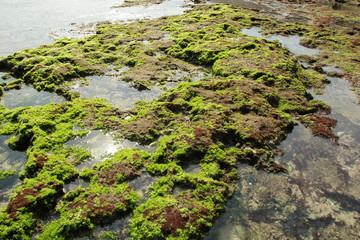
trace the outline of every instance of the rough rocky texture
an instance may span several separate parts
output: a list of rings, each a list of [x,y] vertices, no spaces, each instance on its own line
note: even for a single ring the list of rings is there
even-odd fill
[[[1,86],[8,89],[15,88],[23,82],[29,83],[37,89],[57,92],[67,97],[69,102],[38,107],[29,107],[10,110],[2,107],[0,117],[1,123],[0,134],[12,135],[8,143],[13,149],[26,151],[28,158],[25,171],[21,173],[22,185],[16,190],[7,207],[0,212],[0,233],[2,238],[19,239],[30,239],[37,230],[41,239],[58,238],[66,239],[92,231],[95,224],[112,221],[133,211],[130,234],[133,239],[175,239],[202,238],[224,209],[234,190],[232,184],[239,178],[237,168],[239,163],[245,163],[270,172],[287,172],[286,168],[273,159],[277,144],[283,140],[296,124],[297,118],[319,136],[338,139],[331,129],[337,124],[334,120],[318,115],[329,113],[330,107],[319,101],[314,101],[305,88],[321,88],[326,81],[315,72],[307,72],[287,50],[281,47],[280,43],[241,34],[241,29],[260,25],[267,34],[300,34],[305,36],[303,44],[342,52],[340,60],[353,55],[343,67],[350,66],[345,74],[355,76],[359,73],[350,71],[358,64],[355,54],[359,51],[355,41],[357,30],[344,38],[354,46],[348,51],[339,40],[344,32],[340,30],[329,30],[319,26],[280,24],[257,13],[226,5],[200,5],[183,15],[119,25],[104,24],[98,27],[96,35],[77,40],[63,39],[49,45],[21,51],[0,60],[0,68],[5,69],[21,80]],[[132,86],[140,90],[149,89],[155,85],[180,84],[153,101],[137,103],[133,109],[127,112],[120,112],[101,100],[84,100],[69,91],[72,81],[78,78],[106,72],[111,64],[124,81],[131,82]],[[117,136],[144,144],[158,145],[153,154],[133,149],[122,150],[109,159],[91,169],[84,169],[79,175],[90,183],[87,188],[78,188],[65,194],[62,189],[67,183],[79,177],[75,165],[89,157],[89,153],[84,150],[62,146],[67,141],[88,132],[75,127],[112,130]],[[141,201],[130,185],[131,180],[137,179],[143,171],[158,179],[150,190],[149,196]],[[60,218],[44,226],[38,212],[39,207],[60,213]],[[319,64],[313,68],[321,71],[321,63],[332,62],[334,58],[326,53],[328,57],[312,60]],[[211,76],[195,81],[191,79],[200,72],[211,72]],[[200,166],[197,173],[186,172],[190,164]]]

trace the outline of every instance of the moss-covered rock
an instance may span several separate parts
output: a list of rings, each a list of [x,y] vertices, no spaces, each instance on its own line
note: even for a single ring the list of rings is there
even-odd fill
[[[12,170],[7,170],[3,171],[5,170],[0,170],[0,181],[7,178],[11,176],[16,172]]]
[[[0,236],[6,239],[30,239],[36,229],[41,229],[40,239],[68,239],[85,232],[91,233],[96,224],[109,223],[133,211],[130,234],[133,239],[198,239],[208,230],[224,209],[233,191],[231,184],[238,179],[237,165],[242,162],[270,172],[286,172],[285,168],[275,162],[273,158],[273,151],[292,129],[298,119],[320,136],[336,139],[332,132],[335,121],[315,114],[330,112],[330,107],[319,101],[315,101],[305,89],[312,88],[320,89],[326,81],[315,71],[307,72],[280,43],[241,34],[241,29],[256,26],[267,28],[267,33],[298,34],[310,38],[317,36],[311,26],[278,23],[257,13],[226,5],[216,4],[198,6],[181,16],[164,17],[156,20],[145,20],[129,24],[101,24],[93,36],[75,40],[61,39],[50,45],[21,51],[0,60],[0,68],[5,68],[19,80],[3,87],[24,83],[31,83],[36,89],[56,92],[68,96],[69,102],[38,107],[26,107],[9,110],[0,105],[0,134],[12,136],[7,143],[12,149],[26,151],[28,158],[24,171],[20,175],[24,183],[15,191],[8,206],[0,212]],[[113,65],[123,81],[127,81],[140,90],[148,89],[155,85],[170,83],[181,83],[155,100],[138,102],[129,112],[120,112],[102,100],[90,100],[78,99],[69,91],[69,82],[76,78],[105,73],[109,65]],[[80,176],[90,184],[87,188],[78,188],[63,195],[63,187],[80,175],[75,166],[91,155],[87,151],[64,146],[65,142],[78,136],[83,136],[87,131],[82,129],[99,129],[112,130],[120,137],[141,143],[158,145],[154,153],[131,149],[122,150],[91,169],[84,169]],[[150,189],[149,196],[138,203],[139,198],[128,182],[141,176],[144,171],[158,178]],[[39,221],[39,208],[58,212],[61,217],[45,226]],[[335,39],[339,32],[326,32],[315,45],[319,47],[331,40],[334,44],[332,49],[337,49],[339,41]],[[212,76],[192,82],[188,80],[200,71],[212,71]],[[185,173],[190,164],[198,165],[199,170],[195,173]]]
[[[64,239],[68,239],[75,236],[84,235],[88,235],[94,227],[94,223],[99,224],[104,224],[111,221],[117,217],[119,217],[133,208],[138,198],[135,192],[126,184],[121,184],[114,187],[106,187],[99,185],[93,184],[87,189],[79,188],[66,194],[62,199],[62,203],[58,206],[58,210],[60,213],[60,218],[57,220],[52,222],[46,226],[39,239],[47,239],[51,238]]]
[[[26,107],[14,109],[6,109],[3,107],[1,113],[1,119],[3,123],[0,128],[1,134],[12,135],[8,142],[9,146],[16,150],[26,151],[28,158],[24,171],[19,174],[24,183],[14,192],[6,209],[2,211],[4,217],[1,227],[7,226],[3,232],[4,238],[13,239],[26,239],[26,235],[30,236],[34,231],[39,215],[46,215],[55,205],[58,200],[63,194],[63,188],[64,184],[76,179],[79,174],[74,166],[91,155],[87,151],[70,147],[62,146],[65,142],[77,136],[83,135],[84,131],[79,131],[75,130],[75,126],[84,126],[95,128],[103,127],[108,118],[107,115],[114,110],[111,106],[100,100],[77,100],[61,104],[51,104],[40,107]],[[18,235],[12,228],[23,225],[23,230]],[[27,224],[21,220],[26,218],[27,219],[31,218]]]
[[[157,184],[153,186],[152,198],[144,204],[140,206],[134,211],[134,216],[130,228],[130,234],[133,239],[181,239],[198,238],[211,227],[214,221],[225,208],[225,204],[228,197],[232,196],[232,191],[227,184],[215,181],[210,178],[193,176],[192,174],[183,174],[167,176],[160,179]],[[180,187],[184,190],[177,194],[172,193],[176,187]]]
[[[125,149],[118,152],[111,158],[99,164],[94,165],[93,170],[88,169],[84,169],[81,175],[82,178],[89,181],[98,183],[105,186],[111,186],[117,184],[139,177],[144,170],[144,166],[149,160],[150,156],[148,152],[144,151],[140,151],[136,149]]]

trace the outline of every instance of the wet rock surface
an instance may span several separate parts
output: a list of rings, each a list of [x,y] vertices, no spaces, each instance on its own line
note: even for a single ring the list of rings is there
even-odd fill
[[[358,236],[359,193],[356,188],[359,164],[357,160],[345,161],[347,155],[358,156],[358,133],[349,133],[339,115],[323,116],[330,113],[332,107],[314,98],[307,89],[320,90],[327,81],[323,67],[329,65],[341,68],[344,75],[356,86],[359,72],[351,70],[358,66],[357,28],[348,26],[345,22],[356,21],[356,14],[345,17],[343,11],[334,18],[334,9],[319,5],[314,1],[297,1],[295,6],[292,1],[276,1],[254,11],[223,4],[199,5],[183,15],[144,20],[129,24],[99,24],[95,35],[79,39],[61,39],[52,44],[20,51],[0,60],[0,68],[37,89],[59,93],[69,101],[37,107],[1,108],[1,134],[11,136],[7,143],[13,150],[26,151],[28,160],[20,176],[22,183],[15,191],[6,207],[0,213],[1,238],[30,239],[35,234],[38,239],[58,238],[63,239],[95,235],[96,225],[115,224],[116,220],[130,215],[129,232],[121,230],[107,231],[102,236],[112,239],[126,235],[134,239],[200,239],[210,230],[210,238],[216,238],[218,234],[229,239],[310,238],[333,237]],[[139,101],[131,110],[120,110],[99,99],[82,99],[70,89],[72,85],[86,76],[108,74],[110,65],[119,79],[142,91],[161,85],[176,84],[173,88],[164,92],[159,98],[149,101]],[[145,151],[134,148],[121,150],[92,167],[79,170],[75,166],[91,158],[91,151],[66,145],[69,140],[86,135],[90,129],[111,130],[117,137],[156,147],[153,151]],[[294,56],[277,41],[245,35],[241,29],[260,27],[263,34],[300,35],[302,45],[323,50],[316,56]],[[144,192],[144,188],[136,189],[135,180],[143,178],[145,173],[153,184]],[[89,183],[65,193],[66,184],[80,178]],[[278,146],[292,131],[302,132],[301,137],[292,137],[292,143]],[[236,220],[221,231],[223,218]],[[55,214],[59,216],[45,225],[44,217]],[[230,211],[221,215],[226,209],[231,210],[235,204],[244,212]],[[303,138],[312,139],[310,156],[306,155],[309,144]],[[284,23],[287,19],[296,22],[301,18],[302,24]],[[286,15],[288,11],[297,12],[300,7],[302,12],[295,15]],[[281,17],[272,20],[274,8]],[[196,165],[196,171],[188,171],[188,165]],[[8,91],[13,84],[17,88],[17,83],[3,85]],[[320,141],[327,149],[316,148]],[[315,7],[311,14],[305,9]],[[336,24],[326,27],[333,19]],[[303,22],[317,23],[309,26]],[[47,210],[39,213],[39,208]],[[196,76],[208,76],[201,79]]]

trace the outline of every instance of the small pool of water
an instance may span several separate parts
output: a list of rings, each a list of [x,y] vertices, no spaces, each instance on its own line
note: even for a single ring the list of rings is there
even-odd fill
[[[237,190],[234,197],[228,202],[226,212],[215,224],[208,234],[207,240],[214,240],[227,239],[231,240],[246,239],[332,239],[335,235],[339,239],[355,239],[359,236],[360,192],[358,185],[360,178],[359,172],[360,168],[360,146],[359,131],[353,133],[354,127],[359,129],[360,125],[351,125],[350,129],[346,124],[340,123],[336,130],[344,132],[340,137],[339,146],[334,145],[328,140],[312,136],[309,130],[301,125],[297,126],[284,142],[278,146],[285,151],[285,155],[276,159],[290,170],[288,174],[271,174],[256,170],[249,166],[243,165],[239,166],[239,172],[241,179],[236,186]]]
[[[321,68],[326,72],[333,72],[342,73],[344,72],[340,69],[335,67],[329,66],[325,66]]]
[[[17,90],[13,90],[5,91],[3,96],[0,101],[0,105],[1,104],[10,109],[19,107],[34,106],[41,106],[46,105],[52,103],[61,103],[67,101],[63,97],[56,94],[42,91],[40,92],[29,86],[25,85],[21,89]]]
[[[96,76],[88,78],[90,82],[89,85],[85,86],[75,85],[72,87],[74,92],[79,92],[81,97],[90,99],[95,98],[104,98],[109,103],[113,106],[118,108],[122,110],[126,110],[130,109],[134,106],[137,101],[143,100],[148,101],[157,98],[163,91],[157,88],[151,90],[147,90],[139,91],[130,86],[130,84],[122,81],[118,80],[116,76],[108,76]]]
[[[0,136],[0,165],[2,169],[8,170],[12,170],[18,172],[19,172],[23,169],[25,164],[27,160],[27,156],[26,156],[25,152],[14,151],[8,147],[7,142],[10,137],[8,136]]]
[[[206,70],[199,70],[192,74],[178,70],[169,72],[169,78],[173,79],[174,83],[161,86],[155,86],[149,90],[144,90],[140,91],[131,86],[131,83],[122,81],[122,73],[128,71],[129,67],[124,67],[118,70],[114,70],[113,66],[109,66],[109,72],[102,76],[93,76],[87,78],[89,84],[85,85],[79,81],[72,86],[72,92],[79,92],[80,97],[92,99],[93,98],[104,98],[113,106],[123,110],[128,110],[134,107],[135,103],[141,100],[144,101],[149,101],[157,98],[164,92],[177,86],[179,82],[187,80],[185,79],[190,79],[195,82],[206,77],[211,77],[211,74],[205,72]]]
[[[87,188],[89,185],[89,183],[82,180],[83,179],[77,178],[76,180],[64,186],[65,193],[70,192],[68,191],[72,191],[80,187],[83,188]]]
[[[360,125],[360,107],[357,103],[357,98],[355,93],[350,90],[351,86],[347,81],[341,78],[333,77],[327,77],[332,83],[327,85],[324,91],[324,94],[320,95],[316,95],[311,91],[309,91],[314,97],[316,100],[320,100],[332,107],[332,111],[330,116],[336,119],[341,118],[345,118],[352,122],[356,125]]]
[[[260,33],[260,28],[258,27],[252,27],[254,28],[246,29],[242,29],[241,33],[251,36],[255,37],[264,38],[271,41],[278,40],[283,46],[284,47],[288,48],[293,54],[298,55],[306,54],[307,55],[315,55],[321,52],[321,50],[317,49],[311,49],[300,45],[300,41],[302,37],[298,36],[283,36],[279,35],[269,36],[265,36]]]
[[[94,164],[99,163],[111,157],[118,151],[122,149],[137,148],[141,150],[145,150],[150,151],[151,149],[150,147],[144,146],[139,145],[137,142],[133,142],[128,140],[115,140],[113,136],[109,133],[105,133],[100,130],[93,130],[95,131],[90,131],[87,135],[81,138],[79,137],[75,139],[69,141],[64,144],[64,146],[68,146],[85,149],[91,152],[92,158],[77,165],[76,167],[79,171],[85,168],[92,168]]]
[[[10,196],[15,188],[21,185],[21,182],[18,174],[15,174],[3,180],[0,180],[0,208],[1,208],[7,205],[10,199]]]
[[[184,170],[186,173],[195,174],[199,174],[201,173],[201,169],[200,164],[191,164],[184,169]]]
[[[10,194],[11,194],[14,188],[20,185],[20,180],[18,174],[22,170],[23,170],[25,165],[27,161],[27,157],[25,152],[20,152],[11,150],[7,144],[7,140],[11,137],[7,136],[0,136],[0,162],[1,170],[7,171],[12,170],[10,171],[15,171],[15,174],[7,178],[0,181],[0,208],[4,206],[8,203]]]
[[[146,173],[147,172],[143,173],[138,177],[132,180],[127,182],[131,188],[133,188],[136,193],[140,196],[140,199],[138,204],[142,204],[146,202],[149,198],[149,188],[157,181],[155,180],[159,177],[153,177]]]
[[[72,239],[74,240],[90,240],[109,239],[130,240],[132,240],[131,239],[128,232],[129,226],[131,222],[131,215],[128,215],[123,218],[115,221],[113,223],[102,226],[100,225],[95,226],[95,228],[91,236],[83,237],[78,237]],[[104,234],[110,234],[111,238],[109,237],[103,237],[107,235]]]
[[[63,97],[56,94],[42,91],[39,92],[32,87],[23,83],[21,89],[14,89],[3,92],[3,96],[0,99],[0,104],[10,109],[19,107],[34,106],[41,106],[46,105],[52,103],[59,103],[67,101]],[[0,82],[5,83],[9,83],[17,79],[12,77],[5,79],[0,79]],[[0,78],[6,76],[7,72],[0,72]]]

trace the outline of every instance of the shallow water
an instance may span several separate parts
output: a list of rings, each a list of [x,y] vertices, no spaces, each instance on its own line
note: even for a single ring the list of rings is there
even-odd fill
[[[283,45],[281,46],[285,47],[290,50],[293,54],[298,55],[306,54],[307,55],[315,55],[321,52],[321,50],[316,49],[312,49],[302,46],[299,44],[302,37],[298,36],[285,36],[277,35],[269,36],[265,36],[260,33],[260,28],[258,27],[253,27],[249,29],[242,29],[242,33],[250,36],[262,38],[266,38],[268,40],[274,41],[276,40],[278,41]]]
[[[27,159],[25,152],[14,151],[9,148],[7,144],[7,140],[11,137],[7,136],[0,136],[0,169],[8,171],[10,170],[15,171],[15,174],[7,178],[0,181],[0,208],[6,205],[9,200],[9,197],[14,187],[19,186],[20,182],[18,175],[19,172],[24,169],[25,164]]]
[[[27,157],[26,156],[25,152],[14,151],[8,147],[7,142],[10,137],[11,136],[0,136],[0,165],[2,169],[11,170],[18,172],[22,170],[26,162]]]
[[[109,103],[113,106],[118,108],[122,110],[128,110],[132,108],[137,101],[143,100],[148,101],[156,98],[164,91],[157,89],[139,91],[130,86],[130,84],[119,80],[117,80],[115,76],[94,76],[87,79],[91,82],[86,86],[80,86],[78,85],[72,86],[74,92],[80,92],[80,97],[92,99],[93,98],[104,98]]]
[[[349,90],[349,84],[341,78],[330,78],[332,83],[327,86],[323,95],[315,95],[316,99],[323,100],[333,108],[332,113],[328,116],[339,120],[335,131],[339,136],[339,145],[335,145],[329,140],[315,137],[302,125],[297,126],[284,142],[279,145],[286,154],[276,159],[290,170],[288,174],[271,174],[256,170],[248,165],[239,165],[240,180],[237,184],[237,190],[233,198],[228,202],[226,211],[214,225],[208,235],[207,240],[224,239],[235,240],[246,239],[357,239],[360,234],[360,191],[358,185],[360,181],[360,116],[355,94]],[[9,0],[3,1],[0,10],[0,56],[4,56],[18,50],[52,42],[49,37],[57,38],[65,36],[73,36],[78,33],[76,29],[86,23],[101,20],[116,21],[181,13],[185,9],[180,6],[184,1],[167,1],[162,4],[146,8],[142,7],[110,9],[110,6],[122,3],[114,0],[97,1],[91,0],[69,0],[57,1],[53,0],[41,1]],[[87,87],[78,88],[82,97],[94,97],[90,94],[97,94],[116,106],[128,108],[138,99],[148,100],[147,92],[139,92],[128,88],[127,84],[115,81],[108,77],[95,77]],[[70,141],[65,145],[86,148],[91,151],[93,158],[79,165],[77,169],[91,168],[93,164],[98,163],[108,158],[119,149],[136,147],[145,150],[135,143],[128,141],[116,142],[111,135],[98,131],[92,131],[87,136]],[[10,166],[18,172],[22,169],[26,161],[25,153],[11,151],[4,143],[7,137],[0,137],[0,150],[3,166]],[[267,38],[271,40],[279,40],[295,54],[317,54],[319,51],[299,46],[300,37]],[[131,216],[103,227],[97,226],[96,235],[108,231],[115,231],[121,239],[127,239],[126,229]],[[17,174],[0,182],[0,207],[5,205],[12,189],[21,183]],[[142,197],[142,202],[146,197],[148,188],[155,180],[145,174],[129,183]],[[79,179],[65,187],[67,192],[80,186],[85,188],[88,184]],[[254,28],[243,30],[243,33],[260,37],[259,29]],[[23,100],[23,93],[20,100],[19,95],[8,101],[16,107],[18,99],[24,103],[37,99]],[[190,166],[184,171],[194,173],[199,173],[199,165],[195,164]],[[107,89],[106,85],[119,90]],[[4,101],[11,91],[5,93]],[[38,95],[38,100],[43,98]],[[335,71],[330,69],[325,71]]]
[[[11,109],[19,107],[34,106],[41,106],[46,105],[50,103],[59,103],[67,101],[62,97],[56,94],[40,91],[42,92],[39,92],[33,88],[29,86],[25,86],[18,90],[14,90],[6,91],[0,101],[0,104],[4,105],[6,107]]]
[[[116,8],[111,8],[112,6],[121,5],[124,1],[114,0],[104,0],[100,1],[96,0],[33,0],[29,1],[25,0],[2,0],[0,11],[0,56],[5,56],[22,49],[34,47],[44,44],[49,44],[55,39],[66,37],[78,37],[83,35],[84,31],[80,31],[80,36],[78,29],[89,23],[100,21],[124,21],[147,18],[154,18],[167,15],[181,14],[186,8],[182,7],[184,0],[177,0],[165,1],[164,3],[148,7]]]
[[[38,46],[42,44],[47,44],[53,42],[49,38],[49,34],[54,31],[58,31],[62,29],[71,29],[71,23],[78,22],[84,23],[92,21],[103,20],[108,16],[110,7],[119,1],[113,0],[106,0],[102,1],[90,0],[63,0],[59,1],[53,0],[34,0],[30,1],[24,0],[14,0],[8,1],[2,0],[0,11],[0,56],[5,56],[22,49]]]
[[[0,104],[10,109],[19,107],[34,106],[41,106],[46,105],[50,103],[61,103],[67,101],[63,97],[56,94],[42,91],[40,92],[28,85],[23,84],[23,86],[20,90],[15,89],[7,91],[4,91],[4,95],[0,99]],[[8,83],[16,79],[14,78],[10,78],[5,80],[1,79],[0,78],[0,82]],[[1,72],[0,71],[0,77],[7,73]]]
[[[151,151],[151,147],[141,146],[137,142],[133,142],[128,140],[115,140],[114,136],[109,133],[105,133],[100,130],[93,130],[95,131],[90,131],[87,135],[81,138],[79,137],[75,139],[67,141],[63,146],[69,146],[77,148],[81,148],[90,151],[92,158],[80,164],[75,167],[79,170],[86,168],[92,168],[93,165],[101,162],[111,157],[118,151],[122,149],[133,148],[137,148],[141,150],[146,150]]]
[[[339,144],[335,145],[332,141],[313,136],[309,130],[299,123],[285,141],[281,143],[278,147],[284,150],[285,155],[275,158],[290,171],[286,174],[271,174],[256,170],[246,165],[239,165],[238,169],[241,179],[236,185],[237,189],[233,198],[228,202],[226,211],[214,225],[208,235],[207,240],[214,240],[227,239],[231,240],[246,239],[359,239],[360,233],[360,189],[358,185],[360,181],[360,113],[355,94],[350,89],[350,84],[343,79],[328,77],[331,82],[326,88],[323,95],[314,95],[315,99],[324,101],[332,107],[332,112],[328,116],[338,121],[334,131],[339,137]],[[292,43],[284,42],[285,46],[298,44],[297,39],[288,38]],[[324,67],[325,71],[340,71],[330,67]]]
[[[339,125],[336,130],[345,132],[340,137],[340,146],[333,145],[330,141],[315,137],[304,126],[299,125],[279,147],[285,150],[285,155],[277,159],[290,170],[288,174],[270,174],[255,170],[248,166],[239,166],[239,172],[242,179],[237,185],[237,190],[233,199],[229,200],[227,210],[214,225],[209,234],[208,240],[228,239],[356,239],[360,232],[358,227],[360,214],[359,203],[360,192],[358,185],[360,178],[359,174],[360,166],[360,141],[353,136],[360,135],[353,132],[354,128],[359,128],[359,124],[347,126],[339,121]]]
[[[324,91],[325,91],[323,95],[314,95],[316,100],[320,100],[325,102],[332,107],[332,117],[336,119],[343,118],[348,120],[359,126],[360,126],[360,113],[357,114],[356,111],[360,108],[357,102],[356,94],[350,90],[351,86],[348,82],[343,79],[334,77],[330,77],[326,77],[331,81],[331,84],[327,85]]]

